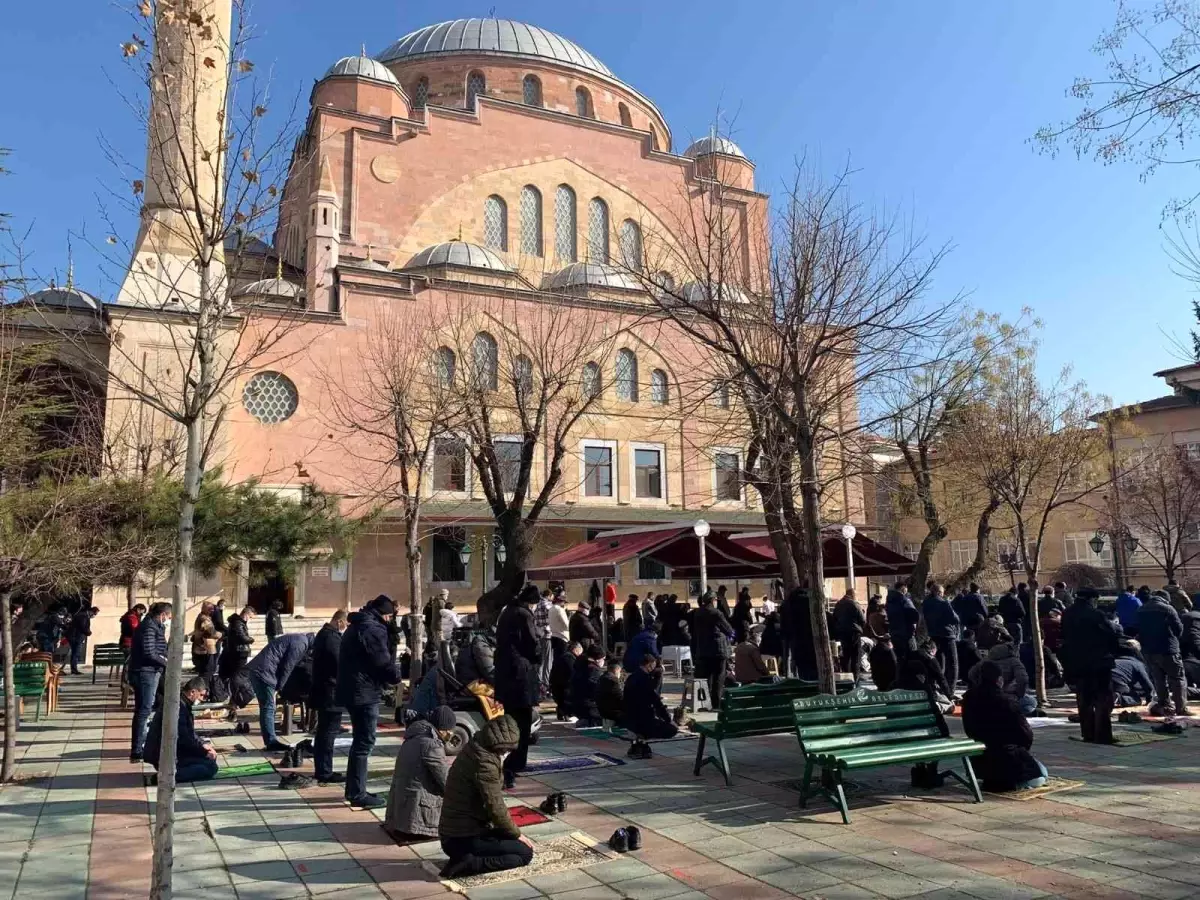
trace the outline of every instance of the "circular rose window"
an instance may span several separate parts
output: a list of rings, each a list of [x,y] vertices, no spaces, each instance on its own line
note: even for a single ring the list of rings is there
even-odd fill
[[[298,392],[293,382],[283,374],[271,371],[256,373],[247,383],[243,391],[242,398],[243,406],[255,419],[264,424],[275,424],[285,421],[293,415],[298,406]]]

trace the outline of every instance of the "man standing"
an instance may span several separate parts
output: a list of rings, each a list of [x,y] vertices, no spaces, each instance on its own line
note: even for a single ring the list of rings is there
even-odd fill
[[[555,592],[548,619],[550,632],[552,657],[554,660],[558,659],[566,648],[570,638],[570,620],[565,610],[566,599],[565,593],[560,590]]]
[[[343,635],[340,650],[335,696],[335,702],[349,712],[352,729],[352,740],[347,763],[345,797],[353,806],[368,808],[385,806],[384,798],[366,791],[368,760],[375,741],[382,687],[396,684],[401,679],[394,658],[388,651],[388,624],[395,615],[395,605],[387,595],[379,595],[359,611],[349,616],[349,626]]]
[[[1127,585],[1117,598],[1115,607],[1117,619],[1127,637],[1136,637],[1138,630],[1138,613],[1145,599],[1139,590],[1136,594],[1133,585]],[[1149,594],[1148,588],[1145,595]]]
[[[899,581],[888,593],[885,606],[891,640],[898,664],[902,666],[905,655],[916,648],[915,637],[920,615],[909,595],[908,585]]]
[[[1027,603],[1022,601],[1021,597],[1010,589],[1001,596],[998,607],[999,613],[1006,629],[1019,647],[1023,643],[1024,629],[1028,608]]]
[[[78,667],[81,660],[86,661],[86,647],[87,641],[91,634],[91,621],[99,612],[99,607],[92,606],[80,609],[72,618],[67,629],[67,635],[70,646],[70,658],[71,674],[76,675],[80,674]]]
[[[193,710],[195,704],[204,700],[208,693],[204,677],[196,676],[187,680],[182,688],[178,722],[176,752],[176,783],[210,780],[218,771],[217,754],[210,742],[201,739],[195,732]],[[161,748],[164,703],[159,707],[151,721],[145,743],[145,755],[157,771]]]
[[[732,655],[733,628],[716,605],[711,591],[707,591],[699,597],[700,605],[693,620],[694,628],[692,647],[695,677],[707,679],[712,709],[720,709],[729,660]]]
[[[271,600],[266,614],[265,631],[268,642],[272,642],[283,636],[284,632],[281,613],[282,605],[281,601],[277,600]]]
[[[924,617],[928,634],[936,646],[946,680],[951,692],[948,699],[953,700],[958,680],[958,668],[957,642],[959,634],[960,620],[950,603],[945,599],[944,588],[941,584],[932,584],[928,595],[923,603],[921,612]]]
[[[143,604],[137,603],[120,618],[120,645],[127,659],[132,650],[134,635],[142,619],[146,614],[147,607]]]
[[[1115,627],[1106,615],[1093,606],[1098,591],[1091,588],[1081,588],[1076,594],[1072,605],[1062,617],[1062,660],[1066,680],[1075,686],[1082,739],[1087,742],[1109,744],[1114,742],[1111,724],[1111,714],[1114,703],[1111,675],[1118,643]]]
[[[513,597],[501,612],[497,624],[496,680],[495,696],[518,726],[519,740],[516,748],[504,762],[504,780],[507,787],[515,782],[515,776],[526,768],[533,718],[533,710],[539,699],[540,646],[532,608],[540,600],[536,585],[526,585],[519,594]]]
[[[988,618],[988,609],[976,583],[971,582],[967,592],[955,598],[952,602],[953,609],[958,617],[962,628],[971,631]]]
[[[548,589],[542,591],[534,611],[535,628],[538,638],[538,644],[540,657],[539,670],[539,680],[541,696],[546,697],[549,691],[549,677],[554,657],[551,646],[551,637],[550,617],[553,607],[551,593]]]
[[[590,646],[599,642],[600,636],[589,615],[590,609],[585,601],[580,601],[577,610],[569,620],[569,640],[577,642],[586,650]]]
[[[289,746],[279,741],[275,732],[276,704],[276,692],[287,683],[292,672],[307,656],[313,644],[313,634],[286,634],[277,638],[262,649],[246,667],[259,707],[259,719],[261,736],[266,750],[289,750]]]
[[[167,643],[165,628],[172,615],[171,603],[157,602],[152,604],[134,634],[131,655],[128,665],[129,679],[134,695],[134,709],[132,724],[130,763],[142,763],[147,726],[156,697],[159,680],[167,665]]]
[[[314,775],[319,783],[345,782],[344,774],[333,771],[333,753],[335,739],[340,730],[343,711],[337,704],[335,699],[340,651],[343,634],[348,626],[348,616],[345,610],[337,610],[327,624],[317,633],[312,645],[313,660],[309,707],[317,713],[316,730],[313,742]]]
[[[1180,640],[1183,630],[1180,616],[1163,592],[1154,592],[1138,611],[1138,633],[1142,649],[1154,686],[1160,714],[1164,716],[1191,714],[1186,705],[1186,677],[1181,654]]]
[[[835,605],[832,613],[834,638],[840,643],[840,665],[843,672],[852,673],[856,685],[861,678],[862,638],[866,623],[862,610],[857,603],[854,589],[850,587]]]

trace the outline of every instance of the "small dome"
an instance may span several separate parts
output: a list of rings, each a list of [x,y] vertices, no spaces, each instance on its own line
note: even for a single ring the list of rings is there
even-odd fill
[[[710,296],[709,288],[702,282],[693,280],[686,283],[679,289],[678,295],[683,297],[690,306],[699,306]],[[714,284],[714,292],[719,300],[726,300],[730,302],[743,303],[748,302],[749,298],[744,292],[736,288],[725,286],[721,284]]]
[[[74,287],[59,288],[54,286],[22,297],[17,303],[31,305],[37,307],[97,311],[101,309],[102,303],[95,297]]]
[[[335,76],[356,77],[377,81],[399,86],[397,78],[384,64],[365,55],[345,57],[334,64],[325,74],[324,79]]]
[[[562,289],[580,286],[591,286],[629,290],[642,290],[642,285],[633,277],[610,265],[580,262],[569,265],[559,271],[546,276],[542,284],[543,289]]]
[[[747,159],[746,155],[737,144],[726,138],[717,136],[713,137],[709,136],[693,142],[682,154],[686,157],[694,159],[704,155],[721,154]]]
[[[419,252],[403,267],[407,269],[446,265],[511,273],[512,269],[501,256],[493,251],[472,243],[459,240],[455,240],[434,245]]]
[[[253,296],[290,300],[298,300],[305,294],[302,286],[281,278],[271,278],[253,282],[235,290],[233,295],[238,297]]]

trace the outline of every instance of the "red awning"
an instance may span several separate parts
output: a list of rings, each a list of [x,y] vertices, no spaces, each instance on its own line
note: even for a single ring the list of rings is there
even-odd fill
[[[911,573],[915,565],[914,561],[859,533],[853,539],[854,567],[856,576],[878,576],[905,575]],[[824,572],[827,577],[844,577],[848,574],[845,539],[836,531],[827,531],[823,539],[823,558]],[[731,541],[758,554],[775,559],[775,553],[768,532],[733,534]]]

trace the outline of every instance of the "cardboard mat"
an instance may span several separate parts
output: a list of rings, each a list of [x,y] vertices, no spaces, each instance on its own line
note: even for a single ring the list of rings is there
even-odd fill
[[[1019,791],[1003,792],[983,792],[989,797],[999,798],[1016,801],[1027,801],[1039,798],[1051,794],[1072,790],[1087,785],[1082,781],[1076,781],[1050,776],[1044,786]]]
[[[450,890],[462,893],[502,883],[583,868],[615,858],[616,854],[581,831],[567,835],[534,842],[534,855],[529,866],[497,872],[485,873],[441,882]],[[431,862],[426,864],[435,874],[440,868]]]

